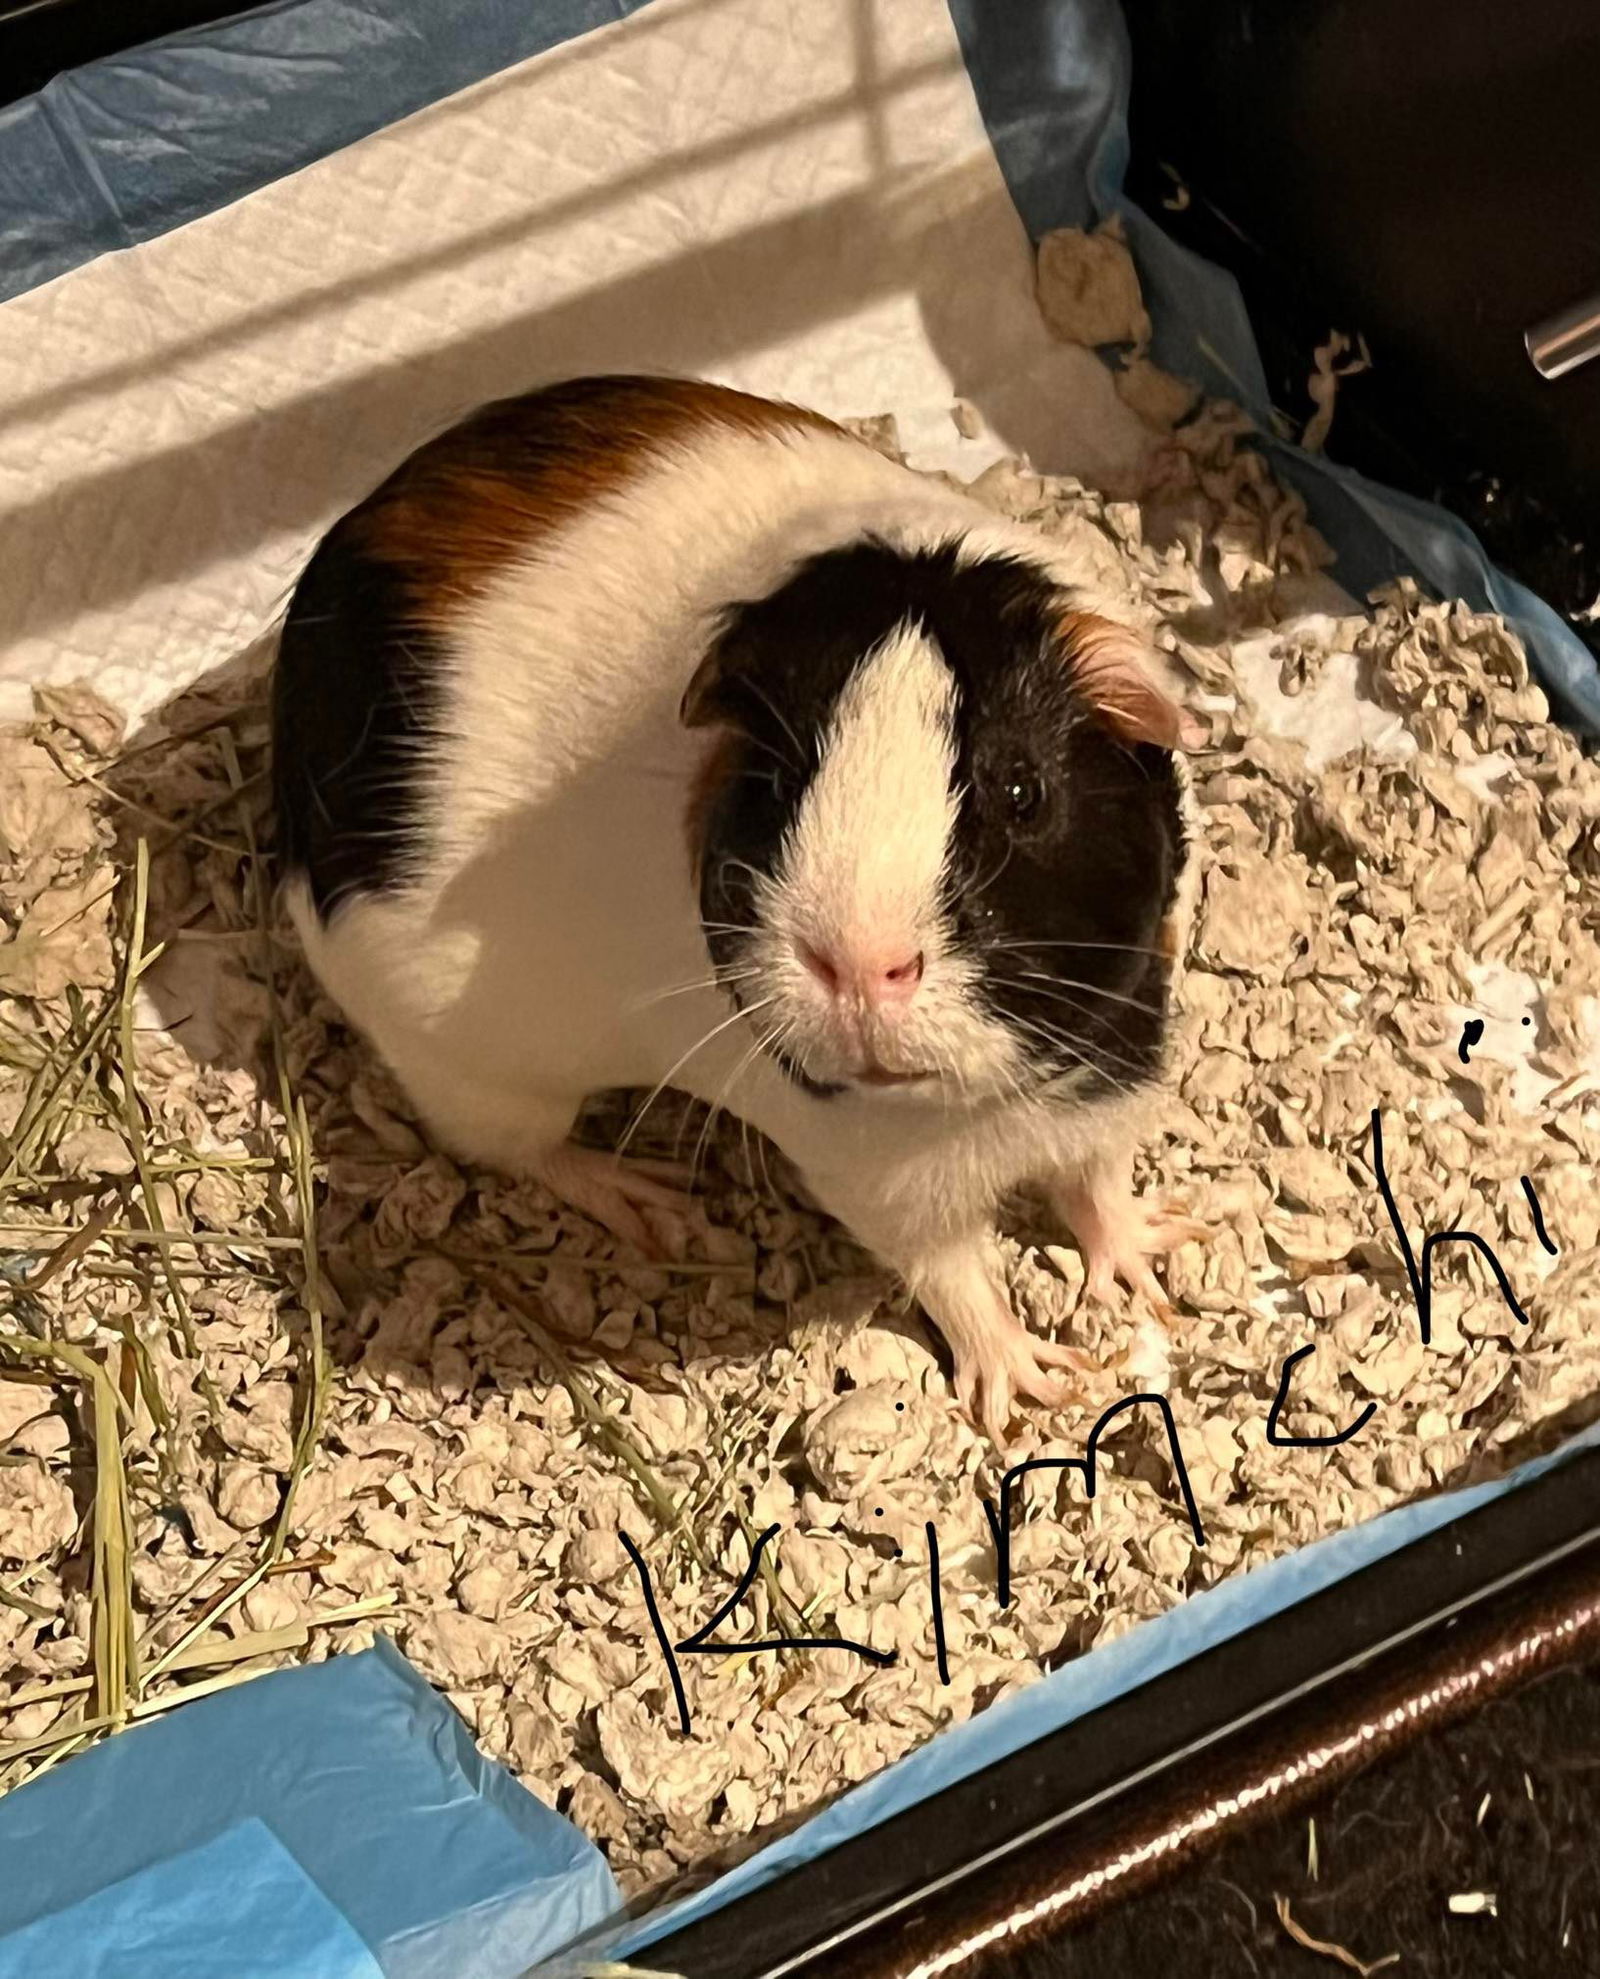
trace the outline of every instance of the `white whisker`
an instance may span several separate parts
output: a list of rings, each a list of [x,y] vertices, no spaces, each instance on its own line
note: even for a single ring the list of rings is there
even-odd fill
[[[1120,1003],[1157,1017],[1163,1014],[1162,1007],[1148,1001],[1072,979],[1035,972],[1022,972],[1005,980],[1016,982],[1032,982],[1048,985],[1057,990],[1074,990]],[[1056,1000],[1071,1003],[1065,996],[1058,996]]]
[[[1105,1078],[1122,1093],[1132,1095],[1134,1088],[1119,1078],[1107,1067],[1049,1028],[1010,1016],[1007,1021],[1015,1024],[1041,1038],[1056,1050],[1064,1053],[1078,1065]]]
[[[724,971],[651,993],[631,1004],[629,1009],[642,1010],[669,999],[698,991],[715,990],[749,979],[760,973],[752,967],[747,969]]]
[[[778,722],[784,733],[794,746],[796,766],[804,771],[806,764],[806,752],[798,736],[785,717],[754,679],[747,674],[744,678],[744,684],[768,710]]]
[[[702,1152],[706,1150],[709,1135],[720,1112],[726,1110],[728,1097],[737,1082],[764,1048],[766,1040],[758,1036],[746,1053],[738,1060],[718,1094],[707,1116],[691,1160],[691,1188],[698,1171]]]
[[[1137,1077],[1146,1069],[1138,1059],[1124,1052],[1118,1052],[1103,1040],[1078,1040],[1078,1048],[1095,1052],[1095,1062],[1119,1065]],[[1086,1010],[1073,999],[1060,995],[1045,998],[1060,1003],[1091,1024],[1095,1021],[1093,1013]],[[1069,1041],[1062,1037],[1063,1045]],[[1036,995],[1045,995],[1036,991]]]
[[[738,1008],[703,1036],[677,1059],[638,1110],[623,1137],[617,1151],[619,1157],[623,1154],[647,1111],[686,1063],[726,1030],[746,1016],[753,1016],[777,1000],[774,995],[753,1006]]]
[[[1057,940],[1021,940],[999,941],[986,944],[988,952],[997,953],[1066,948],[1110,952],[1166,959],[1164,950],[1156,948],[1126,943],[1061,939]]]

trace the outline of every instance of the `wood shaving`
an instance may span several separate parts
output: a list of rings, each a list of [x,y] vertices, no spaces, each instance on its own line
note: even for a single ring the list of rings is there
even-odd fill
[[[1070,227],[1049,232],[1039,244],[1036,289],[1041,313],[1050,330],[1061,340],[1091,348],[1127,344],[1142,353],[1149,345],[1152,329],[1119,219],[1114,216],[1092,232]]]
[[[1343,332],[1336,332],[1314,353],[1313,370],[1307,381],[1307,392],[1316,409],[1304,427],[1299,443],[1308,454],[1321,452],[1331,431],[1339,383],[1342,379],[1370,370],[1372,362],[1364,337],[1358,336],[1355,345]]]
[[[1194,411],[1200,396],[1196,388],[1167,372],[1142,355],[1132,355],[1113,373],[1113,380],[1119,395],[1140,418],[1153,428],[1169,430]]]
[[[1485,1915],[1494,1916],[1498,1914],[1498,1903],[1497,1894],[1493,1892],[1464,1892],[1452,1894],[1448,1899],[1447,1907],[1451,1914],[1466,1915]]]
[[[125,1401],[132,1599],[149,1657],[171,1647],[254,1562],[276,1558],[214,1625],[253,1642],[330,1612],[345,1619],[270,1660],[314,1660],[364,1645],[380,1626],[448,1693],[482,1746],[597,1839],[630,1896],[706,1873],[976,1711],[1209,1585],[1427,1492],[1497,1474],[1597,1412],[1600,1383],[1600,770],[1557,725],[1504,623],[1394,584],[1365,613],[1318,592],[1329,555],[1229,407],[1208,404],[1166,429],[1141,501],[1116,501],[1003,460],[976,483],[979,498],[1054,533],[1151,633],[1210,737],[1196,764],[1206,872],[1180,999],[1167,1134],[1143,1153],[1139,1181],[1212,1228],[1162,1266],[1177,1319],[1083,1306],[1076,1249],[1023,1211],[1005,1241],[1014,1297],[1031,1325],[1071,1335],[1095,1367],[1070,1407],[1032,1414],[1030,1455],[1078,1460],[1102,1411],[1124,1394],[1159,1392],[1169,1405],[1205,1539],[1197,1544],[1160,1420],[1146,1407],[1109,1425],[1092,1503],[1073,1472],[1033,1474],[1019,1492],[1006,1610],[982,1499],[998,1496],[996,1456],[960,1414],[938,1340],[844,1235],[808,1206],[777,1152],[671,1098],[650,1110],[633,1151],[698,1153],[711,1228],[676,1266],[638,1265],[532,1184],[463,1168],[428,1148],[403,1096],[305,974],[281,925],[257,912],[265,724],[259,674],[196,690],[123,755],[116,713],[81,689],[39,695],[33,722],[0,733],[0,1337],[74,1341],[102,1358]],[[71,1387],[0,1350],[0,1729],[10,1741],[46,1738],[68,1706],[43,1686],[91,1672],[83,1427]],[[148,937],[163,953],[139,979],[134,1039],[148,1201],[105,1052],[87,1047],[45,1132],[29,1119],[40,1068],[92,1028],[126,965],[130,847],[150,844]],[[1358,670],[1374,721],[1323,756],[1288,733],[1272,655],[1294,641],[1310,680]],[[667,1638],[682,1644],[728,1599],[766,1528],[778,1528],[719,1643],[807,1634],[869,1646],[677,1658],[691,1727],[685,1735],[634,1557],[643,1558]],[[1464,1228],[1493,1245],[1530,1320],[1520,1325],[1470,1245],[1435,1251],[1429,1343],[1377,1186],[1370,1114],[1381,1107],[1387,1175],[1411,1239]],[[307,1281],[287,1099],[303,1108],[314,1156],[316,1279]],[[1286,1358],[1305,1346],[1282,1404],[1283,1432],[1332,1439],[1375,1404],[1359,1435],[1317,1448],[1274,1443],[1266,1427]],[[948,1684],[939,1679],[925,1526],[936,1525]],[[615,1142],[635,1101],[602,1095],[582,1131]],[[309,1356],[312,1294],[331,1363],[318,1390]],[[1522,1178],[1535,1189],[1556,1255],[1536,1240]]]

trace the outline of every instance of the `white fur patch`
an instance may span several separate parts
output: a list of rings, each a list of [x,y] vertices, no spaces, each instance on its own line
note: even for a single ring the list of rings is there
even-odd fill
[[[947,866],[957,807],[953,787],[955,682],[938,649],[917,627],[901,625],[865,660],[844,689],[822,746],[820,759],[783,856],[778,880],[785,920],[793,932],[823,948],[862,949],[901,959],[936,948],[940,933],[939,887]]]
[[[816,1079],[851,1078],[868,1060],[896,1073],[935,1074],[968,1094],[1015,1081],[1022,1060],[1017,1040],[986,1014],[975,994],[981,972],[974,960],[954,952],[941,897],[960,803],[955,784],[955,679],[936,645],[917,625],[902,624],[865,658],[842,693],[821,745],[819,762],[772,877],[757,890],[758,929],[749,946],[753,993],[769,1001],[773,1033]],[[799,957],[802,944],[877,971],[895,968],[921,955],[924,969],[914,996],[881,1004],[829,995]]]

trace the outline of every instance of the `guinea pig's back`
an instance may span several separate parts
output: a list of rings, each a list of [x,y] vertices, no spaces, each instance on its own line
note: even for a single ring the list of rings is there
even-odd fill
[[[580,380],[487,408],[420,450],[325,537],[298,584],[283,629],[274,684],[275,780],[283,868],[303,879],[321,916],[348,897],[435,882],[511,810],[522,812],[638,739],[670,741],[677,701],[722,608],[770,589],[790,563],[897,509],[949,508],[946,498],[813,414],[691,381],[623,377]]]

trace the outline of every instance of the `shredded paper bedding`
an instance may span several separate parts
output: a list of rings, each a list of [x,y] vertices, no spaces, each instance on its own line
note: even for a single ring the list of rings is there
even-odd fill
[[[1240,417],[1154,369],[1120,241],[1064,235],[1042,257],[1042,304],[1058,335],[1125,345],[1118,389],[1159,435],[1135,500],[999,462],[974,483],[978,497],[1061,538],[1146,626],[1210,735],[1194,764],[1205,829],[1203,891],[1179,992],[1172,1096],[1138,1178],[1209,1229],[1160,1265],[1176,1317],[1084,1304],[1079,1255],[1023,1201],[1007,1214],[1006,1258],[1018,1311],[1093,1360],[1070,1407],[1027,1410],[1002,1456],[961,1416],[938,1338],[752,1134],[668,1094],[648,1111],[632,1149],[693,1156],[708,1218],[679,1263],[644,1265],[530,1184],[462,1167],[428,1147],[391,1080],[311,982],[271,901],[262,666],[252,661],[186,695],[137,736],[89,689],[39,690],[31,721],[0,731],[0,1777],[10,1787],[106,1731],[264,1669],[349,1651],[383,1629],[449,1694],[484,1747],[601,1844],[629,1894],[703,1874],[985,1704],[1213,1583],[1422,1493],[1503,1471],[1600,1411],[1600,767],[1558,726],[1505,625],[1400,584],[1363,608],[1337,591],[1299,500],[1274,484]],[[688,1646],[732,1596],[769,1528],[747,1591],[703,1641],[831,1640],[838,1646],[705,1655]],[[1064,1460],[1011,1485],[1004,1595],[989,1507],[1017,1456]],[[642,1096],[604,1095],[583,1132],[615,1143]]]

